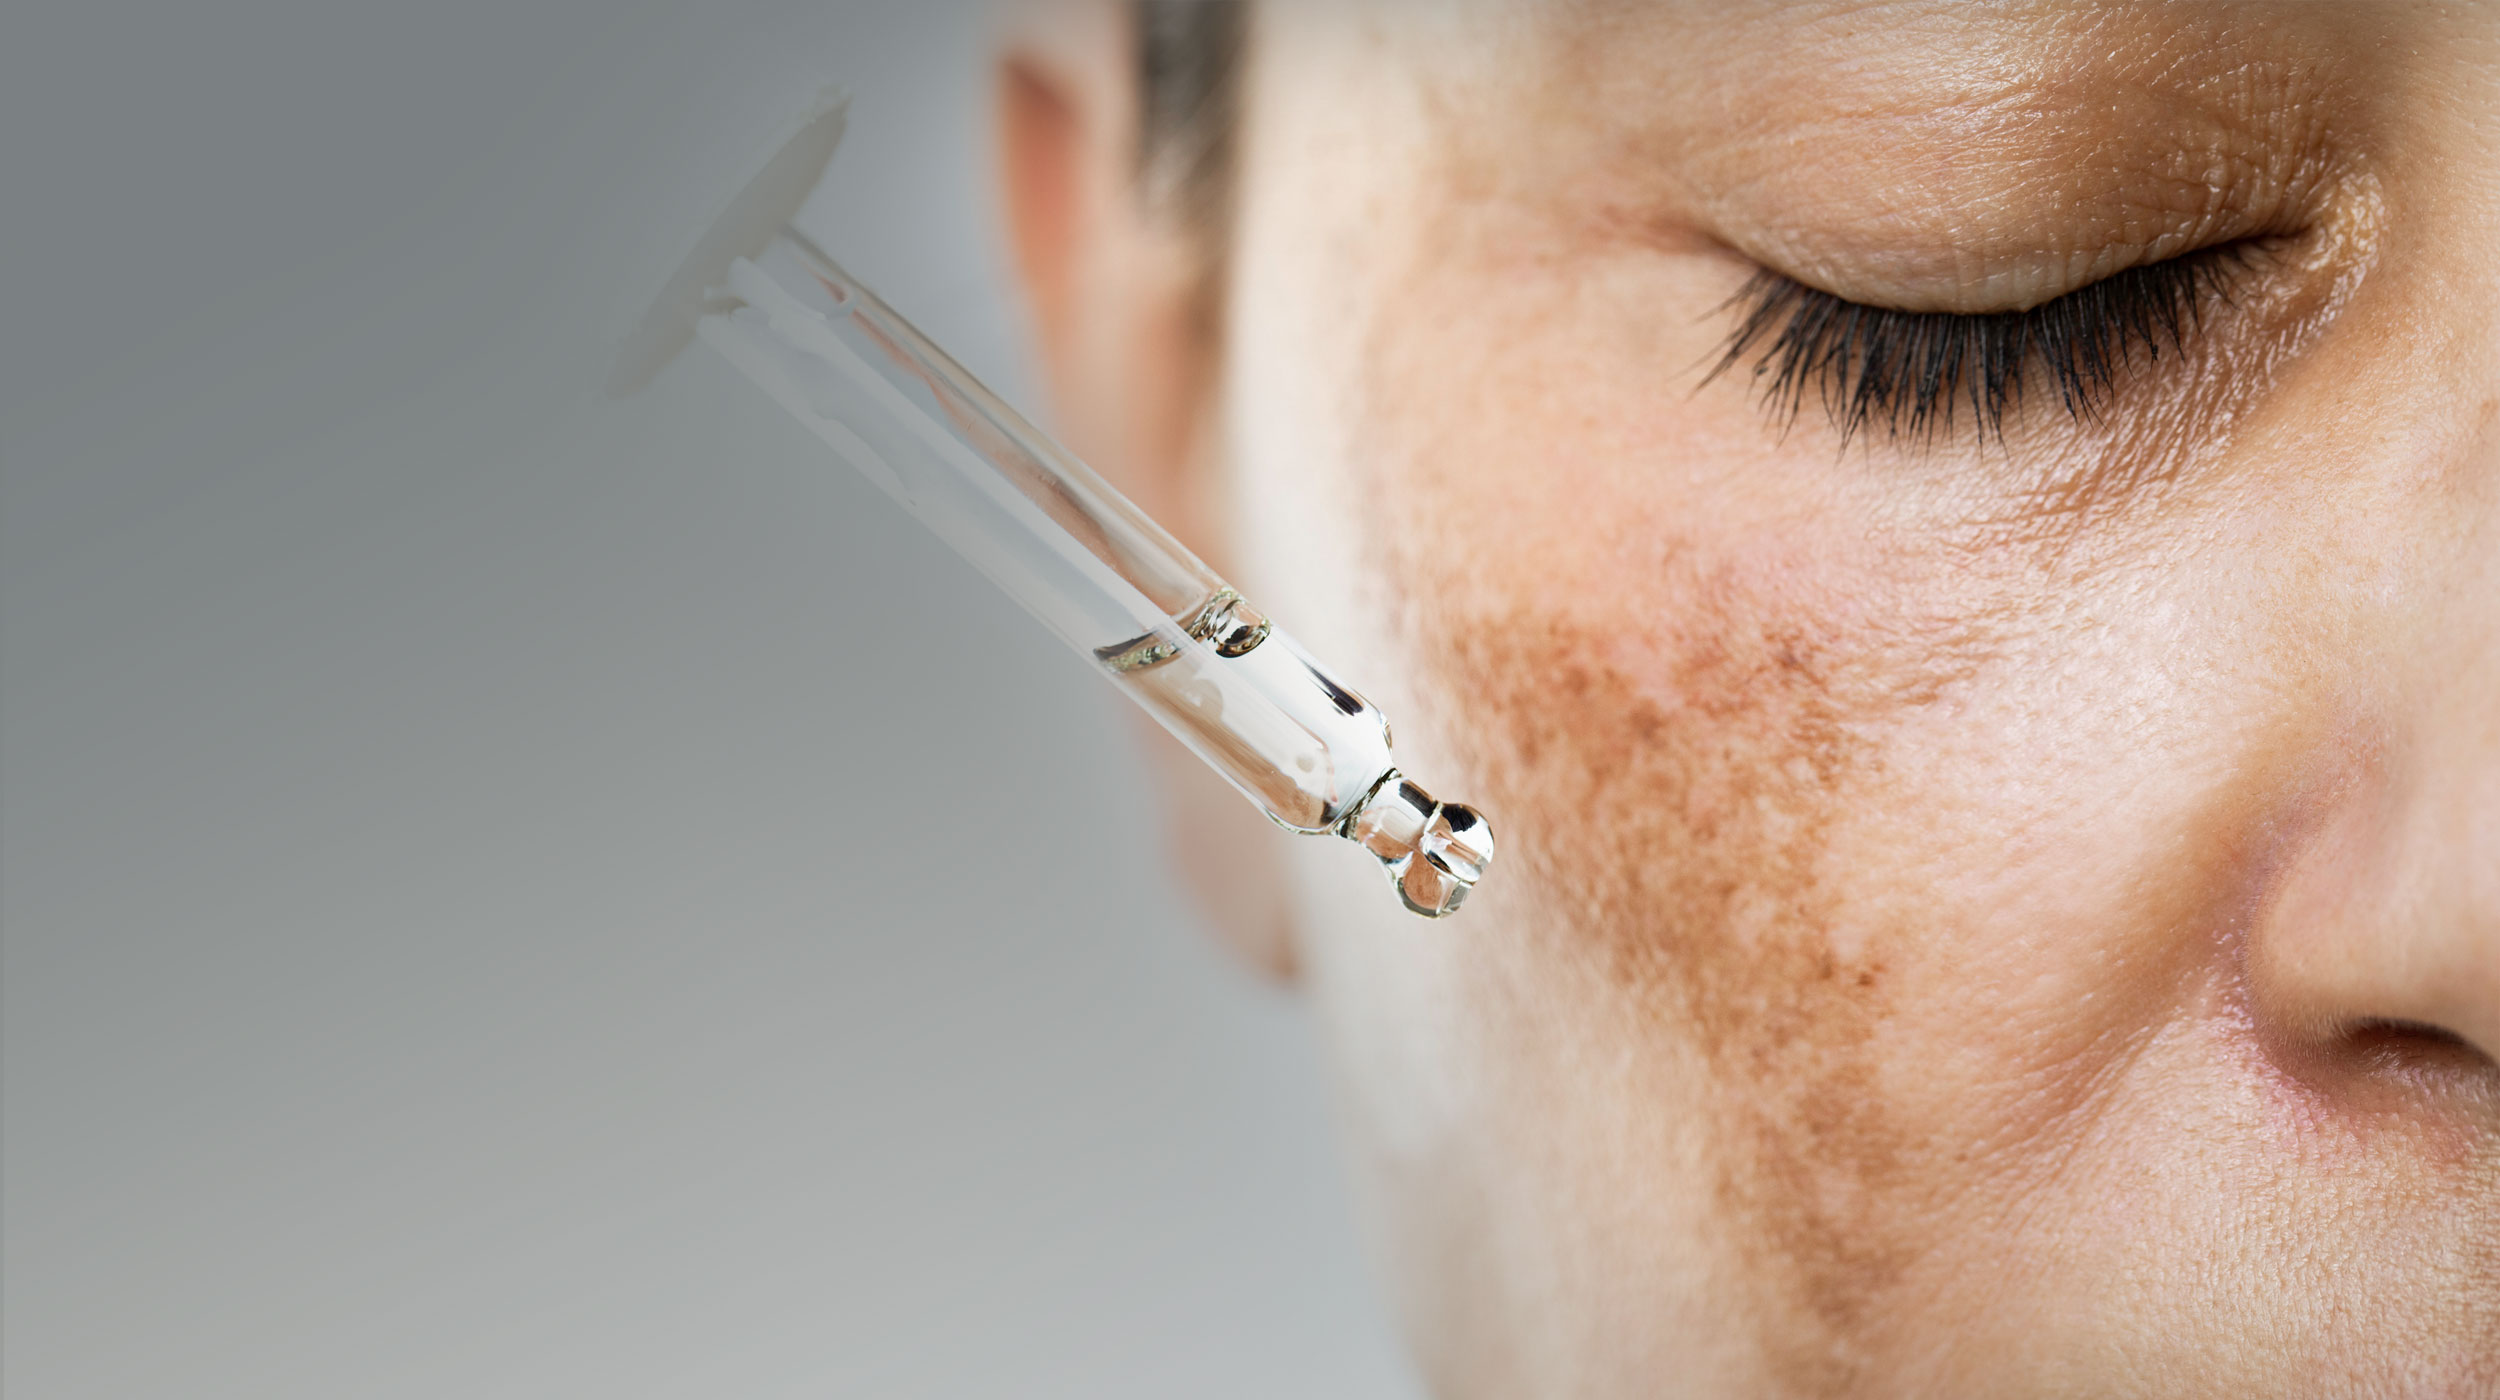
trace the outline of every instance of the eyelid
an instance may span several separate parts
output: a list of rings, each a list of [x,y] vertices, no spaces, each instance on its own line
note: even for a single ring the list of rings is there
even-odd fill
[[[2070,419],[2091,420],[2138,355],[2158,363],[2165,349],[2182,358],[2210,300],[2229,301],[2231,283],[2246,266],[2250,245],[2236,242],[2129,268],[2028,309],[1977,313],[1894,309],[1855,303],[1764,268],[1722,309],[1744,309],[1705,385],[1751,356],[1754,393],[1785,433],[1811,391],[1846,444],[1862,431],[1881,426],[1889,439],[1926,443],[1951,430],[1965,405],[1978,436],[2003,438],[2005,417],[2019,406],[2035,377],[2046,376]]]
[[[1784,229],[1737,228],[1716,230],[1721,246],[1761,267],[1777,269],[1804,285],[1900,311],[1970,314],[2027,310],[2133,270],[2198,255],[2215,247],[2295,238],[2318,221],[2308,205],[2287,212],[2275,201],[2215,192],[2212,207],[2189,214],[2148,202],[2130,206],[2126,214],[2040,216],[2022,220],[1978,217],[1928,225],[1902,216],[1881,221],[1879,229],[1842,232],[1800,219]]]

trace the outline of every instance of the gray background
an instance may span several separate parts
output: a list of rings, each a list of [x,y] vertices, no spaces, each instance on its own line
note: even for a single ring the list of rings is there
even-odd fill
[[[706,352],[631,403],[597,397],[608,355],[755,137],[827,78],[854,88],[854,134],[810,223],[863,275],[1014,399],[1031,396],[984,180],[986,18],[966,5],[645,0],[51,0],[0,14],[0,918],[5,918],[5,1387],[12,1400],[99,1396],[1308,1396],[1412,1393],[1354,1243],[1308,1030],[1290,1001],[1225,964],[1154,860],[1154,815],[1116,698]]]

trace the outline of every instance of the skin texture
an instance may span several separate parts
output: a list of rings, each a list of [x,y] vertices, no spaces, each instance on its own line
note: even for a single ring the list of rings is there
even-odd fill
[[[1457,921],[1413,921],[1338,843],[1260,843],[1174,764],[1184,853],[1278,899],[1218,899],[1218,926],[1269,967],[1297,966],[1328,1037],[1379,1243],[1425,1375],[1445,1395],[2483,1396],[2500,1394],[2500,487],[2500,6],[1404,5],[1275,2],[1256,11],[1221,258],[1127,189],[1135,97],[1116,9],[1049,10],[1010,43],[1001,109],[1015,242],[1070,438],[1393,715],[1408,770],[1493,817],[1503,854]],[[1813,402],[1783,428],[1733,374],[1702,383],[1757,267],[1875,306],[2019,310],[2134,264],[2244,239],[2249,260],[2179,353],[2132,363],[2088,422],[2035,396],[1993,437],[1841,441]]]

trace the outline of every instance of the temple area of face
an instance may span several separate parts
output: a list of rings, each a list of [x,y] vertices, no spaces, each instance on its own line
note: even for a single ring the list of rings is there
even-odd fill
[[[1540,121],[1533,159],[1546,192],[1613,226],[1680,240],[1699,235],[1824,290],[1900,309],[2007,310],[2038,303],[2127,266],[2234,239],[2297,232],[2314,221],[2354,143],[2356,71],[2375,51],[2347,31],[2369,19],[2322,8],[2195,5],[1965,10],[1920,3],[1803,6],[1762,2],[1734,7],[1634,7],[1555,23],[1528,82]]]

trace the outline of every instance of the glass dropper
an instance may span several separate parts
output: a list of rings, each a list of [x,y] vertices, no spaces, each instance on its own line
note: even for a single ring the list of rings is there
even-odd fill
[[[635,392],[694,337],[705,341],[1080,654],[1279,825],[1299,833],[1344,835],[1379,859],[1409,910],[1438,918],[1457,909],[1493,855],[1491,828],[1471,807],[1438,801],[1395,767],[1386,717],[1311,657],[1139,508],[985,387],[790,223],[828,166],[846,123],[843,97],[825,92],[702,238],[618,356],[609,391]]]

